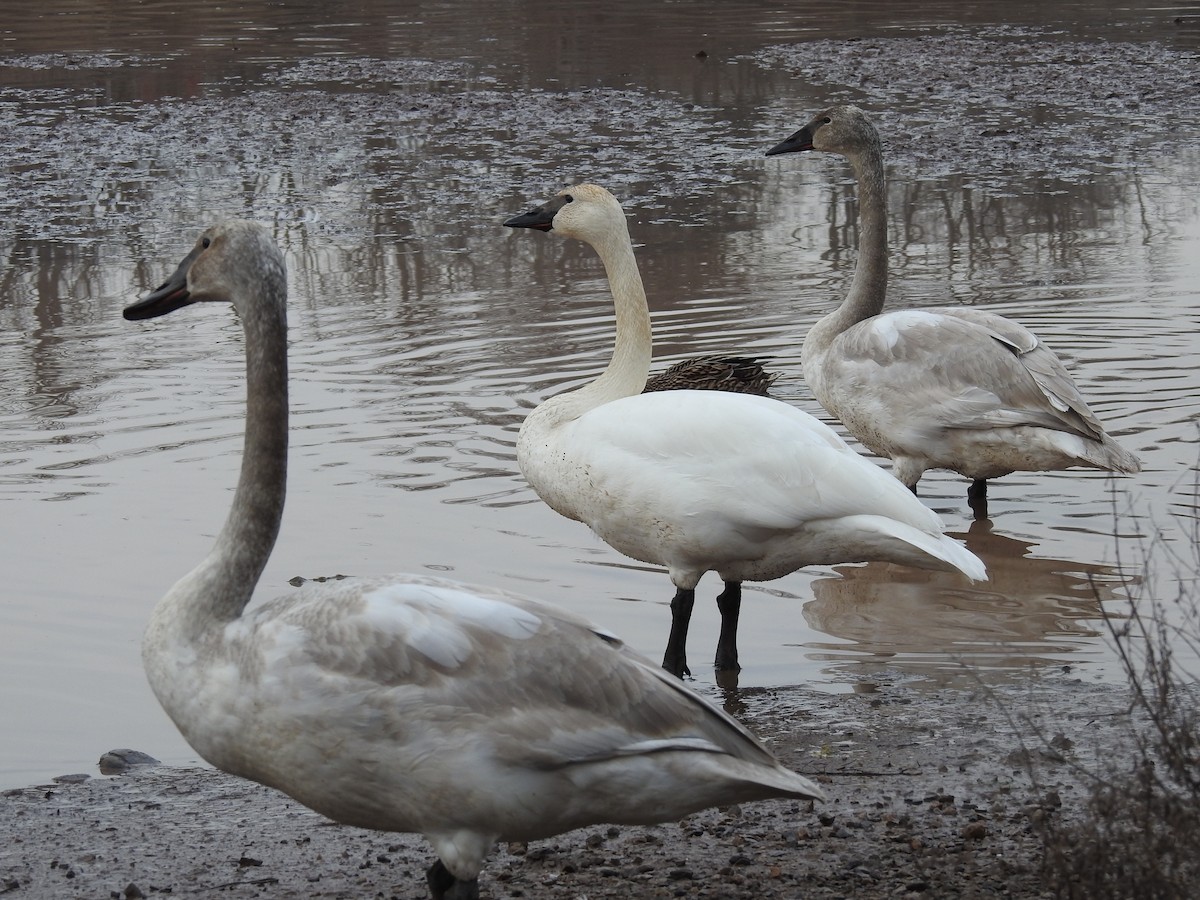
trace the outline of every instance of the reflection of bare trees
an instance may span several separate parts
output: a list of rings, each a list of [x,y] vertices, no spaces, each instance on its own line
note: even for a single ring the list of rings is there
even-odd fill
[[[420,358],[404,375],[478,390],[487,366],[524,402],[557,390],[601,366],[611,339],[601,321],[610,309],[601,267],[588,249],[556,242],[514,241],[498,223],[568,180],[602,180],[625,200],[656,325],[659,355],[748,350],[775,357],[785,377],[805,327],[839,295],[856,257],[857,219],[852,191],[840,166],[816,180],[811,161],[785,166],[763,162],[763,104],[790,75],[696,59],[692,29],[656,29],[654,77],[606,83],[593,73],[637,68],[647,46],[571,10],[540,10],[542,24],[562,40],[549,45],[524,27],[497,31],[492,49],[516,68],[502,72],[460,59],[461,29],[394,29],[386,5],[366,4],[347,44],[330,56],[293,40],[287,8],[253,3],[258,28],[213,7],[199,18],[205,49],[148,61],[138,56],[138,34],[175,33],[179,21],[168,11],[139,9],[130,34],[106,34],[104,53],[57,54],[60,40],[23,12],[13,23],[24,63],[10,67],[0,153],[9,163],[0,197],[0,323],[8,337],[0,352],[18,409],[68,417],[88,403],[87,393],[120,369],[123,348],[96,354],[96,343],[121,332],[119,308],[133,294],[162,280],[181,245],[216,217],[238,215],[270,220],[288,254],[294,323],[306,339],[354,335],[362,352],[378,353],[377,374]],[[1169,185],[1190,182],[1197,160],[1157,161],[1159,178],[1115,170],[1089,184],[1058,183],[1014,170],[1009,194],[975,186],[969,174],[892,178],[893,304],[993,301],[997,291],[1085,271],[1093,284],[1143,251],[1148,274],[1172,244],[1150,240],[1164,221],[1195,221],[1168,204],[1185,202]],[[1143,244],[1096,250],[1096,235],[1129,231],[1131,221]],[[665,27],[672,14],[647,8],[636,14]]]
[[[1141,176],[1131,171],[1127,177],[1106,179],[1083,185],[1014,181],[1017,192],[1004,195],[973,187],[969,175],[950,175],[934,180],[892,180],[889,189],[889,229],[892,299],[903,298],[905,291],[921,296],[919,302],[986,302],[1032,281],[1052,284],[1078,276],[1080,280],[1095,281],[1104,277],[1091,268],[1083,275],[1085,263],[1107,264],[1104,259],[1088,259],[1089,245],[1094,245],[1095,235],[1112,229],[1127,211],[1140,210],[1145,203]],[[853,184],[840,182],[824,192],[822,219],[829,235],[823,258],[849,272],[857,253],[857,207]],[[794,211],[811,225],[814,209]]]
[[[944,671],[955,657],[970,665],[1016,667],[1025,664],[1062,664],[1064,655],[1081,649],[1081,639],[1094,637],[1103,605],[1114,599],[1122,587],[1138,580],[1110,566],[1030,556],[1035,544],[994,533],[990,520],[978,520],[959,538],[988,565],[989,581],[973,585],[960,576],[874,563],[858,567],[838,567],[839,577],[822,578],[813,583],[814,598],[802,610],[808,624],[838,640],[809,644],[811,655],[843,670],[884,666],[919,672]]]
[[[76,393],[87,380],[89,351],[86,342],[69,340],[69,334],[79,338],[87,324],[96,322],[97,310],[87,303],[89,281],[95,278],[98,264],[96,248],[60,247],[40,241],[17,240],[8,249],[8,259],[0,278],[0,330],[8,337],[0,354],[5,364],[7,391],[11,403],[20,403],[29,414],[46,423],[69,417],[78,411]]]

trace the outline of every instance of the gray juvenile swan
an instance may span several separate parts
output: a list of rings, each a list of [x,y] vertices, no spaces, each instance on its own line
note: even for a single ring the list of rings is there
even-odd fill
[[[776,797],[823,798],[812,782],[784,768],[739,724],[613,636],[555,607],[499,590],[411,574],[314,585],[244,612],[275,543],[284,506],[288,426],[285,268],[282,256],[263,225],[229,220],[207,230],[167,283],[123,312],[127,319],[150,319],[201,301],[231,301],[244,328],[247,378],[246,432],[241,474],[228,517],[206,559],[174,585],[154,609],[143,643],[144,668],[157,698],[189,743],[203,758],[222,770],[277,788],[332,820],[364,828],[424,834],[439,857],[426,875],[434,898],[477,898],[479,872],[495,841],[539,839],[593,823],[639,824],[671,821],[705,807]]]
[[[860,108],[838,105],[818,114],[807,125],[768,151],[767,156],[815,149],[841,154],[850,162],[858,185],[860,249],[852,284],[842,305],[813,325],[803,344],[803,374],[818,401],[870,450],[893,461],[894,474],[914,492],[924,470],[935,468],[949,469],[974,480],[967,495],[977,517],[987,518],[986,480],[1016,471],[1042,471],[1084,466],[1124,473],[1140,472],[1139,460],[1110,439],[1056,355],[1025,327],[995,314],[966,307],[883,312],[888,266],[885,181],[880,136]]]
[[[862,457],[819,420],[780,401],[747,394],[685,390],[643,394],[652,352],[650,316],[621,205],[606,189],[588,183],[563,190],[549,202],[503,224],[554,232],[591,244],[605,265],[616,308],[616,342],[609,366],[590,384],[547,400],[527,416],[517,439],[518,466],[538,495],[557,512],[588,525],[611,547],[632,558],[666,567],[675,586],[671,629],[663,666],[676,675],[688,674],[685,643],[697,583],[706,571],[716,571],[726,584],[717,601],[722,621],[715,662],[719,670],[738,670],[736,635],[742,580],[769,581],[808,565],[879,559],[927,568],[957,570],[976,580],[986,577],[983,562],[943,533],[941,520],[885,471]]]

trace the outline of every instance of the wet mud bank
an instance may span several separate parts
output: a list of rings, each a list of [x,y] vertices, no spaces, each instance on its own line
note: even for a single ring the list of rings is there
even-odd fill
[[[800,689],[747,691],[736,695],[735,709],[787,764],[819,781],[831,798],[823,805],[780,801],[707,811],[674,823],[645,828],[592,827],[528,845],[501,845],[486,867],[480,883],[484,897],[861,897],[1047,897],[1040,874],[1040,821],[1046,816],[1071,816],[1081,795],[1081,775],[1096,763],[1098,747],[1109,757],[1129,732],[1127,693],[1060,674],[1019,686],[932,691],[893,682],[867,693],[830,696]],[[426,896],[424,872],[433,854],[418,836],[377,833],[338,826],[271,790],[206,768],[138,767],[119,777],[42,785],[0,794],[0,894],[23,898],[198,896],[317,898],[418,898]]]
[[[706,198],[752,176],[767,148],[823,105],[861,103],[881,129],[889,163],[899,175],[929,178],[967,171],[973,184],[1001,194],[1020,193],[1016,176],[1082,184],[1108,172],[1137,168],[1139,158],[1200,147],[1195,108],[1197,53],[1153,43],[1073,40],[1042,28],[1006,26],[977,29],[951,28],[915,37],[832,40],[770,46],[736,59],[708,61],[707,67],[748,66],[782,78],[786,88],[748,120],[744,110],[690,102],[668,91],[606,87],[554,90],[507,83],[515,76],[503,66],[488,66],[480,73],[453,61],[350,57],[279,62],[210,90],[210,96],[164,97],[152,102],[73,84],[81,72],[160,74],[165,60],[152,56],[39,54],[3,60],[7,72],[50,72],[73,87],[0,90],[0,101],[10,104],[0,145],[19,173],[1,202],[0,236],[80,241],[78,211],[91,208],[101,236],[159,218],[164,207],[203,205],[211,212],[306,223],[306,228],[348,241],[374,235],[439,244],[458,241],[442,223],[478,221],[480,203],[501,215],[514,201],[585,179],[603,183],[653,218],[671,198]],[[802,117],[779,111],[800,95],[820,96]],[[205,185],[165,174],[198,169]],[[487,216],[474,227],[489,235],[496,224]],[[246,183],[253,185],[254,203],[246,209]]]
[[[1200,87],[1196,52],[1152,42],[1081,40],[1044,28],[1005,26],[969,29],[951,26],[918,36],[811,42],[765,48],[746,57],[759,66],[787,73],[808,92],[828,91],[828,104],[851,102],[864,106],[876,122],[887,145],[885,157],[907,176],[922,178],[966,172],[974,184],[1002,193],[1019,192],[1013,173],[1070,183],[1087,183],[1109,172],[1137,169],[1147,155],[1173,154],[1200,146],[1194,95]]]

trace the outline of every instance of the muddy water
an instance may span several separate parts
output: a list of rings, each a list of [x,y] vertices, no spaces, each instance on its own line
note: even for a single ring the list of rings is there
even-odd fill
[[[929,475],[923,496],[991,567],[988,585],[882,565],[810,570],[750,589],[742,625],[744,686],[807,683],[842,691],[877,678],[952,679],[965,670],[1009,678],[1068,664],[1089,680],[1117,677],[1098,617],[1133,589],[1174,598],[1191,559],[1200,353],[1195,336],[1200,288],[1200,180],[1195,75],[1199,31],[1172,12],[1113,4],[974,4],[964,20],[955,4],[794,4],[786,15],[760,4],[681,3],[660,9],[618,0],[593,13],[559,0],[514,6],[364,2],[330,13],[325,3],[170,4],[126,9],[54,0],[11,13],[0,27],[0,365],[0,547],[6,586],[0,618],[0,787],[86,770],[105,749],[131,745],[172,761],[193,758],[145,687],[137,651],[141,628],[155,599],[205,552],[227,509],[241,448],[241,332],[228,310],[199,307],[153,323],[124,323],[119,310],[170,272],[206,222],[231,214],[270,221],[290,265],[294,431],[287,520],[259,596],[285,592],[290,577],[428,570],[534,593],[588,614],[655,656],[665,640],[670,587],[664,574],[630,563],[536,501],[515,470],[514,434],[526,410],[602,366],[613,327],[601,269],[588,250],[540,234],[506,232],[498,223],[573,180],[599,180],[625,199],[654,311],[660,360],[723,349],[771,356],[781,398],[819,413],[799,374],[799,344],[808,326],[846,291],[856,247],[851,183],[841,160],[811,156],[764,160],[761,153],[824,104],[853,99],[874,114],[888,140],[894,307],[959,301],[1018,317],[1059,350],[1110,431],[1144,460],[1144,473],[1115,482],[1095,472],[1011,476],[994,484],[991,522],[971,522],[961,478]],[[715,645],[716,617],[705,597],[693,627],[694,663]]]

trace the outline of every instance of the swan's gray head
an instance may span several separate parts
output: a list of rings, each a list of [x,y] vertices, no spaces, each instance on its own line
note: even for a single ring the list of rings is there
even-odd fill
[[[879,137],[875,128],[861,109],[855,106],[847,105],[832,107],[816,115],[797,132],[767,151],[766,156],[811,150],[839,153],[848,156],[854,155],[871,146],[878,146]]]
[[[614,234],[627,233],[624,214],[619,202],[609,191],[597,185],[585,183],[563,189],[551,200],[526,213],[514,217],[504,222],[504,226],[530,228],[543,231],[551,231],[592,244],[604,237]]]
[[[190,252],[166,281],[146,297],[124,309],[124,318],[131,320],[155,318],[196,302],[219,301],[238,303],[247,298],[265,295],[283,296],[286,279],[283,257],[266,226],[247,220],[225,220],[206,229]]]

